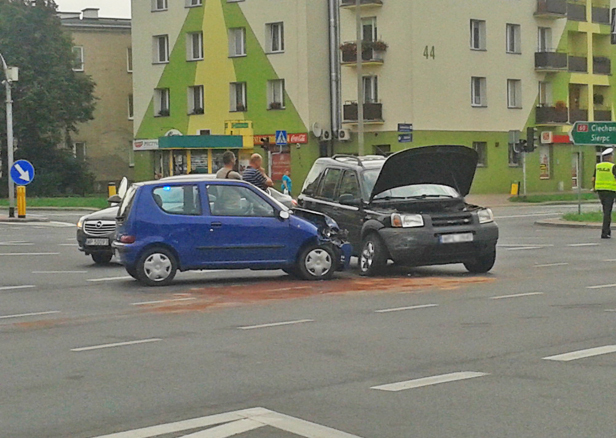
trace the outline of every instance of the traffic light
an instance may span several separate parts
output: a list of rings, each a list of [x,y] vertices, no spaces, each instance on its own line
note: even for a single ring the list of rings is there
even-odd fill
[[[529,153],[534,151],[536,147],[535,142],[535,133],[536,131],[534,127],[528,127],[527,130],[527,134],[526,143],[523,147],[523,151]]]

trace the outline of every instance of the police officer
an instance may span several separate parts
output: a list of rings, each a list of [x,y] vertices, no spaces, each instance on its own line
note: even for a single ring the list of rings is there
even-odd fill
[[[613,148],[608,148],[601,153],[602,161],[596,165],[595,174],[592,181],[594,189],[598,194],[602,205],[603,213],[603,222],[601,238],[608,239],[611,237],[611,217],[614,201],[616,197],[616,167],[613,161]]]

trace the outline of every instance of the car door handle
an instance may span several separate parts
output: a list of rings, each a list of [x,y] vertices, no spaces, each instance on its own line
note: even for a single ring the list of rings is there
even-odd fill
[[[222,223],[220,222],[212,222],[210,226],[213,227],[221,227],[222,225]]]

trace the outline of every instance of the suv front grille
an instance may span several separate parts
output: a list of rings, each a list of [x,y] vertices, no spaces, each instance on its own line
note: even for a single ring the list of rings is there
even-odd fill
[[[456,214],[438,215],[431,215],[432,223],[433,227],[440,227],[459,226],[470,225],[472,222],[472,214],[465,212]]]
[[[116,227],[116,221],[98,220],[93,221],[86,221],[84,225],[84,230],[86,234],[94,236],[104,236],[114,232]]]

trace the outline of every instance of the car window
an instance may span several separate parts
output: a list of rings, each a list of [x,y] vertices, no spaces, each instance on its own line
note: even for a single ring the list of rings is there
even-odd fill
[[[310,171],[305,179],[304,184],[302,189],[302,193],[309,196],[314,196],[319,185],[320,177],[322,174],[323,166],[321,165],[315,164]]]
[[[209,196],[209,200],[211,207],[211,214],[214,216],[230,216],[253,217],[274,217],[277,213],[273,206],[250,189],[242,186],[226,185],[207,185],[208,194],[215,193],[215,198]]]
[[[338,198],[343,195],[352,195],[354,199],[360,198],[360,191],[357,176],[355,171],[347,170],[343,174],[338,192]]]
[[[195,185],[180,185],[178,186],[169,186],[157,187],[152,191],[152,195],[159,208],[169,214],[192,215],[201,215],[201,208],[199,200],[199,188]]]
[[[317,197],[329,200],[333,200],[338,182],[340,177],[341,171],[340,169],[333,169],[329,168],[326,172],[323,178],[318,192]]]

